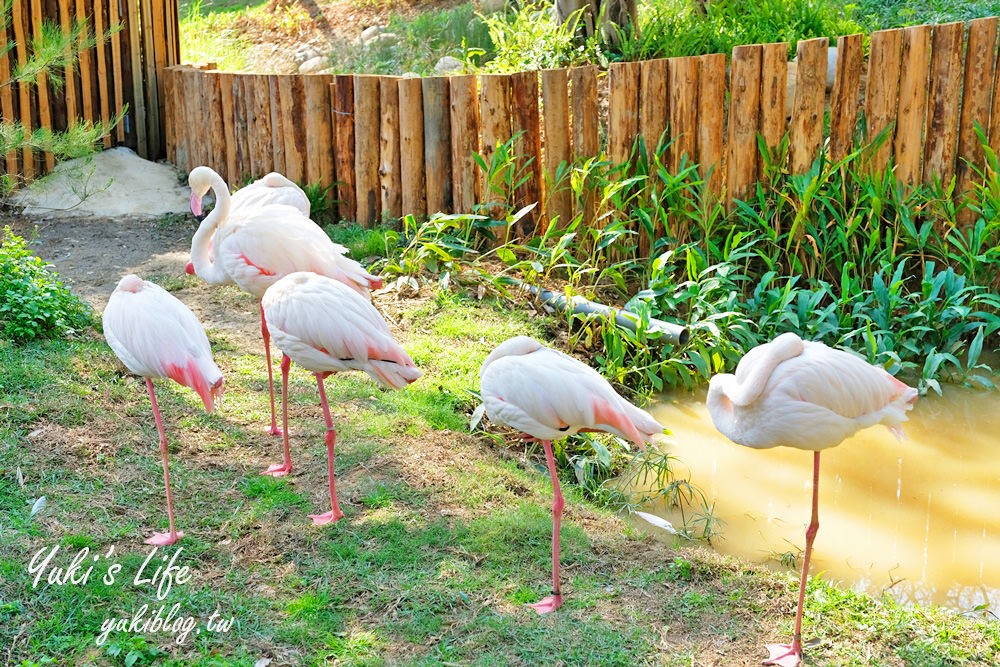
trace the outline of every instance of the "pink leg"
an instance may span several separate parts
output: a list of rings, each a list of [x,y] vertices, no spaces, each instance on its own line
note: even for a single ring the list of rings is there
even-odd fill
[[[278,432],[283,435],[283,464],[272,464],[263,474],[277,477],[287,475],[292,469],[292,463],[290,455],[290,451],[288,421],[288,407],[287,403],[288,389],[288,375],[290,367],[290,359],[287,355],[283,355],[281,364],[282,378],[282,430]]]
[[[271,420],[270,427],[268,432],[272,435],[280,435],[283,433],[277,428],[276,419],[273,373],[270,346],[270,335],[267,326],[264,311],[261,303],[260,309],[261,325],[262,338],[263,337],[266,362],[267,367]]]
[[[542,439],[542,445],[546,454],[547,464],[553,487],[553,506],[552,565],[553,586],[551,595],[536,603],[528,605],[538,613],[543,614],[551,612],[559,608],[562,603],[559,572],[561,516],[564,505],[564,501],[558,479],[555,460],[550,441]]]
[[[167,440],[164,427],[155,396],[153,384],[151,378],[146,378],[147,389],[160,439],[160,447],[166,492],[167,510],[169,526],[169,533],[155,533],[149,538],[145,540],[145,544],[164,546],[172,544],[184,536],[184,532],[176,531],[169,474]]]
[[[800,583],[798,604],[792,645],[775,644],[767,645],[770,657],[762,664],[769,665],[778,665],[782,667],[796,667],[800,664],[802,653],[802,623],[805,593],[810,560],[814,540],[819,528],[818,511],[818,491],[820,456],[820,451],[815,451],[814,456],[814,462],[812,508],[811,520],[806,532],[806,547],[803,559],[803,565]]]
[[[336,438],[336,432],[333,426],[332,419],[325,392],[323,374],[317,372],[316,376],[318,389],[326,426],[325,440],[328,452],[328,476],[332,510],[324,514],[310,515],[315,525],[325,525],[336,521],[344,516],[340,508],[336,497],[334,463],[334,449]]]

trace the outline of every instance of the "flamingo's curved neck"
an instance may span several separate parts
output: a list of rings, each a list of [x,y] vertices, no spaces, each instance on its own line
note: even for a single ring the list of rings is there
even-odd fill
[[[212,172],[211,188],[214,193],[216,204],[211,213],[204,218],[192,239],[191,254],[191,259],[196,275],[209,283],[225,283],[229,278],[224,269],[218,262],[213,261],[210,250],[212,237],[218,226],[228,218],[231,206],[231,196],[229,190],[221,176]]]

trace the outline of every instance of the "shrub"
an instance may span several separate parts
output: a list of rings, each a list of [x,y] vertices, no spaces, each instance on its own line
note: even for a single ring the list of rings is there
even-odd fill
[[[10,227],[5,227],[0,245],[0,329],[4,338],[16,341],[25,341],[41,337],[56,337],[72,335],[91,325],[93,321],[91,308],[71,292],[45,262],[30,253],[23,238],[13,233]]]

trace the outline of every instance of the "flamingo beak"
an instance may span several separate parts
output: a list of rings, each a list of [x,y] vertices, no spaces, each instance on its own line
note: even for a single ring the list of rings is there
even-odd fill
[[[202,216],[202,207],[201,198],[196,192],[192,192],[190,200],[190,207],[193,214],[197,217]]]
[[[195,275],[195,270],[192,262],[188,262],[185,268],[185,273],[189,275]]]

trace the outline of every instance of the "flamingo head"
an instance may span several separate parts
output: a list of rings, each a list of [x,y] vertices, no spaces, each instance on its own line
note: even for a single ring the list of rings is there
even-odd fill
[[[516,356],[529,354],[538,350],[544,347],[542,344],[533,338],[526,336],[517,336],[506,340],[495,348],[486,358],[481,366],[480,373],[492,362],[504,356]]]
[[[132,274],[128,274],[120,279],[115,291],[125,291],[137,293],[143,288],[144,281],[136,275]]]
[[[195,216],[202,216],[202,207],[201,203],[202,199],[207,193],[212,185],[214,173],[209,167],[200,166],[194,168],[189,175],[188,182],[191,189],[191,197],[190,204],[192,212]]]

